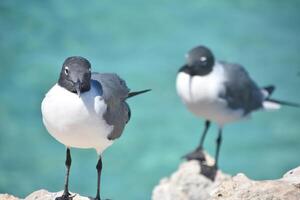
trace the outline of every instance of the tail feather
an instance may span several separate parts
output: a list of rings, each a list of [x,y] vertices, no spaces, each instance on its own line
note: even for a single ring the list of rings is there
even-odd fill
[[[265,101],[269,102],[281,105],[289,106],[294,107],[300,108],[300,104],[292,102],[285,101],[279,100],[269,98]]]
[[[263,108],[266,110],[277,110],[281,108],[281,104],[276,103],[266,100],[263,102]]]
[[[271,96],[275,89],[275,86],[274,85],[270,85],[262,88],[264,92],[265,91],[267,93],[266,96]]]
[[[138,91],[132,92],[129,93],[127,97],[128,98],[130,98],[137,95],[145,93],[151,91],[151,89],[147,89],[147,90]]]
[[[263,107],[267,110],[272,110],[281,108],[282,105],[287,106],[296,107],[300,108],[300,104],[292,102],[285,101],[274,99],[270,97],[274,91],[275,90],[275,86],[274,85],[270,85],[262,88],[262,92],[265,98],[265,99],[263,103]]]

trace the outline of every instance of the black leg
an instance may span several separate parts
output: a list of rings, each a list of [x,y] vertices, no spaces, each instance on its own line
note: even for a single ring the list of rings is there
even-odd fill
[[[69,175],[71,163],[72,160],[71,159],[70,149],[68,148],[67,147],[66,154],[66,159],[65,163],[66,169],[66,176],[65,181],[64,192],[62,196],[61,197],[57,197],[56,200],[72,200],[74,196],[71,196],[71,193],[70,195],[68,187],[69,181]]]
[[[203,150],[203,146],[205,138],[211,123],[209,122],[211,121],[207,120],[205,122],[205,127],[203,132],[201,138],[200,142],[197,148],[192,152],[184,156],[187,160],[199,160],[201,162],[205,161],[205,156]]]
[[[201,137],[200,143],[197,149],[198,149],[198,148],[202,150],[203,148],[204,141],[209,128],[211,123],[209,122],[211,121],[207,120],[205,122],[205,128],[203,133]]]
[[[97,181],[97,191],[95,200],[101,200],[100,195],[100,183],[101,179],[102,165],[102,159],[100,155],[99,158],[98,162],[96,166],[98,176]]]
[[[218,135],[217,140],[216,138],[216,143],[217,147],[216,148],[215,163],[215,168],[218,169],[218,165],[219,153],[222,141],[222,128],[219,128]]]

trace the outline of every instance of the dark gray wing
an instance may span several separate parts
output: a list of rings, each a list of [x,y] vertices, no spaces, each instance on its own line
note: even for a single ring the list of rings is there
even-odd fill
[[[92,73],[92,80],[96,80],[101,84],[103,92],[102,96],[104,100],[107,105],[107,110],[103,117],[109,125],[113,125],[113,130],[108,136],[108,140],[113,140],[120,137],[123,131],[126,124],[129,120],[130,114],[130,110],[128,105],[125,101],[130,91],[126,85],[125,81],[121,79],[118,75],[109,73]]]
[[[233,109],[244,109],[244,115],[246,115],[252,111],[258,109],[262,107],[262,103],[264,98],[260,88],[256,84],[250,77],[245,69],[241,65],[237,64],[230,63],[224,62],[220,62],[221,65],[223,65],[226,78],[225,87],[225,93],[221,94],[220,97],[225,99],[228,103],[228,106]]]

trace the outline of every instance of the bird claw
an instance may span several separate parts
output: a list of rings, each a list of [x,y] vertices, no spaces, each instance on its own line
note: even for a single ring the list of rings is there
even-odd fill
[[[70,193],[66,193],[65,195],[65,193],[60,197],[56,197],[55,200],[73,200],[73,199],[76,195],[77,194],[71,195]]]
[[[192,160],[196,160],[202,163],[203,162],[207,161],[206,160],[204,152],[202,148],[198,148],[192,152],[187,154],[184,156],[182,157],[189,161]]]
[[[211,166],[205,165],[207,164],[200,163],[201,171],[200,173],[212,181],[216,181],[215,180],[217,173],[218,169],[215,165]]]

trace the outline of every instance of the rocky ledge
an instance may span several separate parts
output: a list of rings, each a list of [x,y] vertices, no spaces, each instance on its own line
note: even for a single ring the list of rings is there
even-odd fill
[[[55,198],[60,196],[62,195],[62,191],[56,193],[52,193],[45,190],[39,190],[32,193],[23,200],[55,200]],[[11,195],[5,194],[0,194],[0,200],[22,200],[19,198],[15,197]],[[73,200],[89,200],[91,199],[87,197],[83,197],[78,194],[74,194],[72,193],[74,197]]]
[[[152,200],[300,200],[300,167],[287,172],[281,179],[273,180],[255,181],[248,178],[243,174],[238,174],[232,177],[230,175],[222,173],[220,170],[213,172],[214,168],[209,168],[213,162],[211,158],[207,156],[208,161],[207,165],[201,165],[196,161],[183,162],[179,167],[179,169],[167,178],[163,178],[160,182],[154,189],[152,195]],[[210,169],[212,172],[208,173]]]
[[[152,200],[300,200],[300,167],[291,170],[284,175],[281,179],[273,180],[256,181],[248,178],[243,174],[238,174],[232,177],[229,175],[224,173],[219,170],[217,171],[212,167],[213,161],[208,155],[206,165],[201,165],[196,161],[183,162],[179,167],[179,169],[167,178],[163,178],[160,182],[154,189],[152,195]],[[53,200],[62,194],[62,191],[57,193],[52,193],[45,190],[38,190],[25,198],[25,200]],[[19,200],[21,199],[7,194],[0,194],[0,200]],[[73,200],[90,200],[90,198],[75,194]]]

